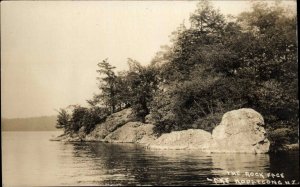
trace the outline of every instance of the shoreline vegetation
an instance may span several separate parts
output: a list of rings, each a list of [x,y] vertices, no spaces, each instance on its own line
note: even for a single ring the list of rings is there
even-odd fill
[[[220,124],[214,129],[213,134],[200,129],[191,129],[178,131],[174,131],[170,133],[165,133],[158,137],[154,132],[154,125],[150,123],[144,123],[135,121],[131,121],[132,110],[131,107],[115,113],[100,124],[97,124],[94,130],[88,134],[86,134],[83,127],[76,133],[71,133],[63,134],[55,138],[50,141],[78,142],[91,142],[120,143],[136,143],[141,145],[148,149],[165,150],[199,150],[200,152],[213,153],[265,153],[269,152],[270,143],[265,135],[266,131],[264,129],[264,121],[261,115],[252,109],[241,109],[228,112],[224,115]],[[284,145],[279,151],[283,152],[288,151],[299,151],[299,144],[291,144],[289,145]]]
[[[98,64],[98,74],[97,81],[100,93],[94,95],[92,99],[86,101],[90,107],[83,107],[79,105],[72,105],[59,110],[56,127],[64,130],[64,134],[52,140],[63,141],[87,141],[128,142],[146,144],[148,148],[167,149],[197,149],[205,151],[266,153],[287,150],[299,150],[299,140],[298,129],[299,117],[297,45],[296,27],[297,23],[295,13],[279,3],[273,5],[263,2],[253,2],[252,9],[242,13],[236,17],[223,15],[211,5],[209,1],[200,1],[197,6],[189,21],[189,26],[182,24],[172,33],[170,46],[164,46],[157,53],[148,66],[142,66],[138,61],[128,58],[129,70],[116,73],[107,58]]]

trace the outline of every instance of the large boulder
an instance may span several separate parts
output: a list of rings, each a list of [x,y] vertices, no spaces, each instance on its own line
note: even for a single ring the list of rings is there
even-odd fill
[[[190,130],[177,131],[173,131],[173,132],[161,135],[160,137],[151,143],[147,146],[151,149],[195,149],[203,151],[210,151],[210,146],[212,141],[212,137],[210,133],[203,130],[197,129],[188,129]]]
[[[103,141],[106,136],[117,129],[118,128],[122,126],[128,122],[132,120],[132,109],[130,108],[126,109],[124,109],[109,116],[107,118],[104,123],[97,124],[93,131],[88,134],[85,138],[86,141]]]
[[[150,124],[146,124],[138,122],[129,122],[124,125],[116,130],[105,137],[104,141],[108,142],[123,143],[140,143],[145,144],[150,142],[154,140],[155,138],[153,132],[154,125]]]
[[[266,132],[264,128],[264,121],[263,117],[259,113],[252,109],[246,108],[242,108],[244,109],[235,110],[225,113],[222,118],[220,125],[216,126],[212,133],[213,143],[211,148],[213,152],[226,152],[257,153],[265,153],[269,151],[270,142],[266,137]]]

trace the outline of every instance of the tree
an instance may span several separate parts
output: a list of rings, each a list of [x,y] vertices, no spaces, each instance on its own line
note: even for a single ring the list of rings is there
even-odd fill
[[[151,102],[158,83],[156,78],[157,72],[156,68],[152,66],[144,67],[138,62],[134,60],[130,59],[128,59],[129,69],[127,76],[127,81],[129,86],[128,93],[130,97],[129,100],[134,111],[138,119],[144,122],[145,122],[145,116],[150,113],[149,103]]]
[[[73,105],[73,109],[70,121],[70,126],[71,132],[75,133],[78,132],[81,127],[85,126],[85,117],[88,109],[79,105]]]
[[[90,108],[89,108],[85,110],[84,115],[81,121],[82,121],[82,126],[84,126],[84,129],[86,133],[90,133],[95,127],[98,124],[104,121],[106,121],[105,120],[109,113],[106,108],[95,106]]]
[[[109,107],[111,109],[111,113],[114,113],[116,110],[117,101],[116,100],[116,87],[117,77],[114,72],[115,67],[110,65],[108,62],[108,59],[106,59],[99,63],[98,62],[98,67],[99,69],[97,71],[100,75],[101,76],[96,78],[99,80],[99,89],[101,90],[101,94],[97,96],[101,98],[102,99],[98,99],[99,101],[103,101],[105,105]]]
[[[63,128],[65,133],[77,133],[81,128],[84,129],[85,133],[89,133],[93,130],[96,125],[97,124],[103,122],[106,118],[109,112],[108,112],[107,108],[96,106],[88,107],[90,108],[79,106],[81,105],[70,105],[69,108],[72,108],[71,114],[67,114],[69,113],[64,109],[60,109],[58,116],[57,123],[57,128]]]
[[[265,117],[267,127],[271,132],[275,129],[287,128],[295,132],[298,130],[298,107],[299,103],[298,92],[298,69],[297,56],[296,15],[292,14],[290,10],[284,8],[278,4],[274,6],[269,6],[265,3],[254,3],[251,11],[242,13],[238,19],[243,31],[247,33],[249,39],[244,45],[243,49],[240,53],[242,61],[237,71],[237,76],[247,81],[255,89],[249,90],[248,95],[249,106],[258,109]]]
[[[227,111],[244,107],[255,109],[263,115],[265,120],[267,131],[273,147],[282,147],[284,143],[297,143],[299,101],[298,94],[298,71],[296,33],[296,16],[278,4],[273,6],[263,3],[254,3],[252,9],[228,20],[218,10],[214,9],[208,1],[201,1],[190,18],[191,27],[187,28],[184,23],[172,34],[172,44],[156,54],[149,66],[143,66],[135,60],[128,58],[129,71],[120,72],[117,76],[114,72],[115,67],[111,66],[106,59],[98,64],[99,86],[102,94],[95,95],[93,99],[89,100],[90,108],[75,106],[71,118],[61,110],[59,127],[69,127],[70,131],[76,132],[83,126],[88,133],[108,115],[107,109],[112,113],[130,106],[133,110],[138,120],[145,122],[145,116],[150,114],[154,120],[155,129],[158,134],[171,131],[192,128],[198,128],[210,131],[220,122],[223,114]],[[101,107],[97,106],[101,102]]]
[[[118,75],[116,81],[116,98],[118,109],[118,110],[122,110],[124,108],[130,107],[132,103],[132,95],[130,85],[130,81],[128,75],[128,71],[124,71],[122,72],[118,72]]]
[[[187,28],[183,25],[174,33],[173,44],[164,52],[157,55],[153,63],[160,65],[160,80],[159,89],[153,99],[151,112],[156,120],[155,124],[159,132],[166,132],[190,128],[201,128],[209,131],[221,120],[221,116],[229,110],[245,107],[253,108],[263,115],[266,123],[267,131],[271,133],[277,129],[287,128],[291,137],[288,141],[295,142],[298,129],[298,91],[296,27],[296,16],[278,4],[273,6],[263,3],[254,3],[252,10],[243,13],[238,17],[227,22],[223,16],[206,1],[201,1],[195,13],[190,17],[191,27]],[[273,136],[273,141],[279,136]],[[277,146],[279,139],[276,144],[271,144]]]
[[[56,128],[61,129],[63,129],[65,134],[69,132],[70,130],[70,116],[66,110],[65,109],[61,109],[58,111],[59,113],[57,117],[57,119]]]
[[[208,1],[202,1],[198,4],[196,12],[190,16],[191,27],[187,28],[182,24],[173,35],[173,44],[170,50],[168,50],[166,55],[159,55],[168,59],[159,58],[164,62],[162,66],[160,75],[162,76],[163,83],[160,84],[161,90],[155,96],[153,104],[153,112],[160,130],[167,132],[171,130],[180,130],[190,128],[202,128],[206,130],[210,130],[214,127],[222,112],[226,109],[233,108],[224,101],[227,94],[222,95],[223,91],[218,88],[218,83],[222,89],[227,81],[223,80],[225,76],[223,74],[227,73],[227,69],[222,67],[220,64],[227,64],[235,58],[224,45],[224,39],[226,24],[224,16],[214,9]],[[198,119],[204,119],[209,116],[209,120],[214,122],[204,126],[204,122]],[[167,97],[169,102],[159,102]],[[214,115],[219,117],[212,121]]]
[[[206,0],[202,0],[197,4],[197,8],[195,12],[191,15],[190,19],[191,23],[191,28],[197,30],[201,33],[211,34],[209,35],[215,34],[219,36],[221,36],[223,29],[225,25],[225,21],[224,17],[219,11],[219,10],[214,9],[210,2]]]

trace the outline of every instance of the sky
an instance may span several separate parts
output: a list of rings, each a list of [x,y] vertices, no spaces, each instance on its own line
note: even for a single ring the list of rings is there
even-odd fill
[[[118,71],[127,69],[127,58],[135,59],[144,65],[149,64],[155,53],[160,50],[160,46],[169,44],[171,34],[183,21],[188,22],[189,16],[196,8],[197,1],[85,1],[1,1],[1,118],[19,118],[50,115],[57,115],[56,110],[72,104],[86,105],[86,100],[92,98],[93,94],[98,92],[96,81],[97,73],[96,74],[97,64],[107,57],[112,65],[116,66]],[[236,15],[250,8],[250,1],[226,1],[213,1],[213,5],[220,9],[221,13]],[[287,4],[295,7],[295,1],[288,1]]]

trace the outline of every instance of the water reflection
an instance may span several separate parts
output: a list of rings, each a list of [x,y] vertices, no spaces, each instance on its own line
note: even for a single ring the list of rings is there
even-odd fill
[[[242,154],[213,154],[201,153],[197,151],[163,150],[148,150],[138,145],[130,144],[114,144],[95,142],[76,142],[72,143],[54,142],[49,142],[50,134],[46,133],[27,132],[17,133],[12,132],[4,134],[3,141],[3,180],[5,186],[25,186],[36,186],[85,185],[155,185],[192,185],[213,184],[212,181],[208,181],[207,178],[228,177],[227,171],[237,171],[270,172],[277,173],[285,172],[285,180],[295,180],[299,181],[299,160],[298,153],[292,154],[274,155],[262,154],[264,155]]]
[[[148,150],[138,145],[130,144],[112,144],[92,142],[80,142],[78,143],[68,143],[61,147],[71,146],[73,156],[78,165],[83,162],[87,164],[81,168],[84,169],[88,168],[87,175],[97,176],[97,178],[81,178],[76,182],[81,183],[95,183],[104,185],[115,184],[127,185],[134,184],[156,185],[158,184],[165,185],[169,184],[176,185],[185,184],[194,185],[212,183],[206,178],[223,177],[229,177],[233,182],[234,178],[227,175],[227,171],[235,171],[244,172],[249,171],[266,173],[269,171],[270,157],[266,154],[255,155],[251,154],[217,154],[201,153],[197,151],[175,150]]]
[[[272,154],[270,156],[270,171],[273,173],[284,173],[285,180],[295,180],[299,182],[299,152],[292,152],[294,153],[290,153]]]
[[[223,154],[217,153],[219,154],[212,154],[213,165],[213,169],[214,168],[220,169],[218,170],[212,170],[215,172],[219,173],[220,170],[226,171],[253,171],[253,169],[258,170],[256,171],[266,172],[270,161],[269,155],[267,154]]]
[[[148,150],[138,145],[130,144],[112,144],[98,143],[94,142],[90,143],[73,143],[73,154],[75,158],[89,157],[93,163],[91,166],[92,170],[97,171],[101,178],[95,182],[99,184],[116,184],[127,185],[134,184],[157,185],[165,185],[169,184],[174,185],[186,184],[190,185],[205,184],[211,184],[213,182],[206,180],[218,177],[224,177],[229,178],[229,181],[233,183],[235,179],[245,179],[258,180],[263,179],[259,176],[253,176],[250,178],[245,177],[245,172],[253,172],[266,174],[270,172],[274,173],[279,172],[290,173],[291,168],[283,167],[294,165],[293,163],[284,164],[289,161],[283,156],[271,156],[267,154],[223,154],[217,153],[215,154],[203,153],[193,150],[189,151],[183,150]],[[228,171],[235,172],[239,172],[241,176],[228,175]],[[297,178],[298,167],[294,166],[297,171],[294,175],[289,175],[290,178]],[[89,181],[80,181],[84,183]],[[281,161],[286,159],[286,162]]]
[[[212,154],[213,165],[212,166],[213,170],[212,170],[214,174],[218,175],[225,178],[229,178],[229,181],[233,184],[236,179],[240,180],[249,179],[255,180],[256,179],[258,180],[263,179],[259,176],[253,176],[250,178],[245,175],[245,172],[263,173],[265,174],[269,172],[269,168],[270,158],[268,154],[231,154],[225,153],[227,154],[223,154],[217,153],[219,154]]]
[[[194,151],[186,152],[188,151],[155,151],[147,150],[138,145],[130,144],[109,144],[92,142],[90,143],[73,143],[73,152],[74,158],[88,157],[93,162],[91,169],[97,171],[101,178],[96,181],[91,181],[83,180],[78,183],[97,182],[100,184],[119,184],[123,185],[136,184],[155,185],[159,184],[164,185],[170,184],[177,185],[185,183],[186,184],[201,184],[206,183],[206,176],[212,176],[211,170],[212,160],[210,154],[200,154]]]

